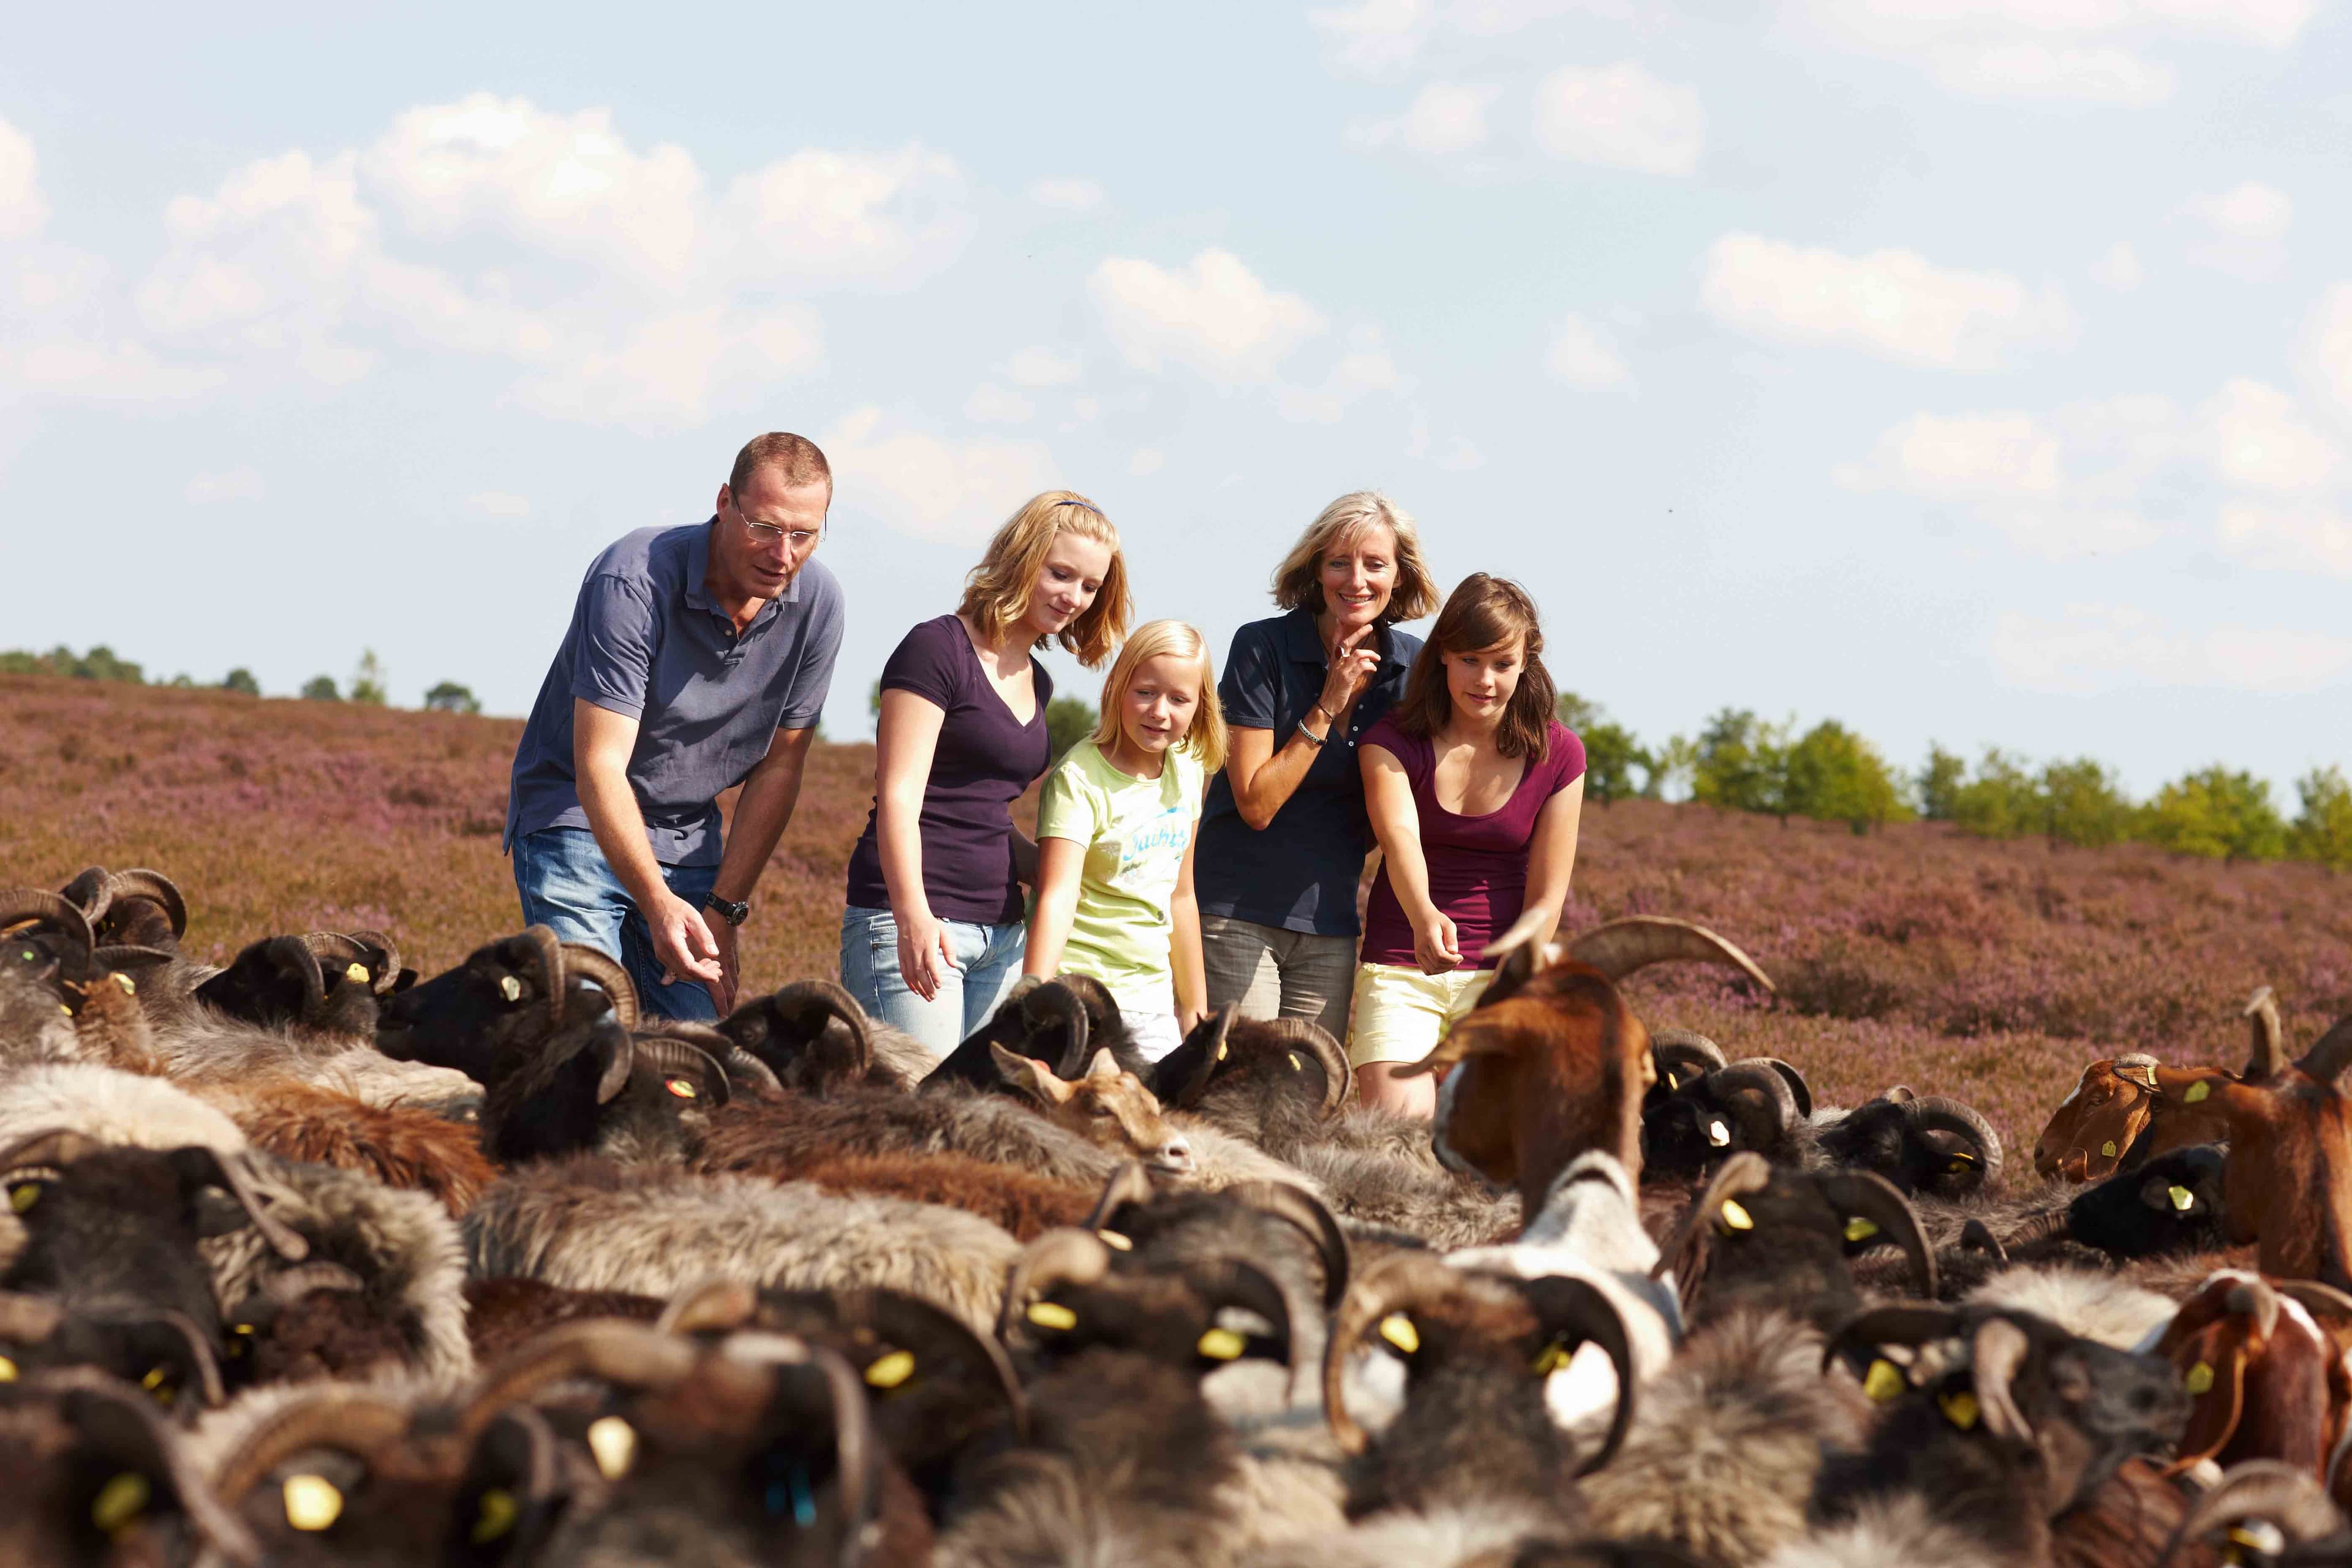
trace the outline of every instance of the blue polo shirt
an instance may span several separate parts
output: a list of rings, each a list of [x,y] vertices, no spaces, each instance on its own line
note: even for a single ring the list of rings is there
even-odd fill
[[[741,634],[705,589],[712,519],[703,523],[633,531],[605,549],[588,568],[568,630],[534,704],[514,761],[504,845],[510,851],[516,837],[550,827],[589,827],[573,774],[573,699],[638,720],[639,731],[627,771],[656,861],[674,867],[716,866],[723,848],[716,795],[741,781],[766,754],[777,730],[813,728],[821,715],[844,627],[844,602],[838,582],[820,562],[807,561],[782,595],[763,605]]]
[[[1355,893],[1372,842],[1355,742],[1398,701],[1423,640],[1389,626],[1378,631],[1381,663],[1340,731],[1332,733],[1297,789],[1263,831],[1251,828],[1239,814],[1229,778],[1222,769],[1208,784],[1195,856],[1195,890],[1202,912],[1309,934],[1359,935]],[[1230,727],[1271,730],[1277,751],[1320,696],[1328,666],[1313,613],[1302,608],[1238,628],[1219,683],[1220,701]]]

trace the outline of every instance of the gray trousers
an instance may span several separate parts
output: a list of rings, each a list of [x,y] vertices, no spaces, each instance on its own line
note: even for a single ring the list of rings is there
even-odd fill
[[[1213,1009],[1237,1003],[1240,1016],[1255,1018],[1304,1017],[1318,1024],[1343,1047],[1347,1041],[1358,938],[1298,932],[1236,919],[1203,913],[1202,937],[1208,1005]]]

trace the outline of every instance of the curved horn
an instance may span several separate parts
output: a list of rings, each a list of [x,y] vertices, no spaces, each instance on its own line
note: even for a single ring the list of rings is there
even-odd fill
[[[2248,1459],[2230,1468],[2219,1482],[2195,1500],[2158,1562],[2158,1568],[2173,1561],[2185,1542],[2200,1540],[2231,1526],[2258,1521],[2276,1525],[2291,1543],[2308,1543],[2325,1540],[2343,1528],[2343,1520],[2326,1492],[2307,1468],[2272,1459]]]
[[[2319,1083],[2331,1085],[2352,1061],[2352,1016],[2336,1023],[2310,1049],[2297,1064],[2298,1068]]]
[[[1963,1226],[1958,1244],[1962,1250],[1972,1250],[1988,1254],[2000,1265],[2007,1265],[2010,1260],[2007,1249],[1979,1217],[1971,1216]]]
[[[139,868],[107,875],[103,893],[103,907],[110,909],[125,900],[134,898],[151,900],[163,910],[174,940],[184,935],[188,920],[185,903],[180,889],[168,877],[150,868]],[[91,917],[94,926],[100,918],[95,911]]]
[[[745,1048],[730,1041],[717,1057],[730,1079],[740,1076],[750,1084],[754,1093],[763,1098],[781,1098],[785,1092],[782,1082],[769,1065]]]
[[[1082,998],[1072,989],[1056,979],[1045,981],[1024,997],[1020,1005],[1023,1020],[1034,1027],[1040,1023],[1059,1023],[1068,1031],[1064,1055],[1055,1067],[1055,1076],[1073,1080],[1085,1074],[1091,1055],[1087,1047],[1091,1024]]]
[[[1962,1314],[1954,1308],[1936,1303],[1907,1303],[1868,1310],[1845,1322],[1826,1341],[1821,1363],[1825,1371],[1845,1350],[1887,1344],[1918,1345],[1958,1334],[1963,1323]]]
[[[774,1014],[793,1017],[796,1026],[805,1029],[808,1014],[814,1012],[840,1020],[851,1036],[856,1074],[862,1078],[872,1065],[871,1022],[861,1005],[841,984],[819,979],[808,979],[790,983],[774,992],[764,1003]],[[822,1032],[822,1023],[812,1034]]]
[[[2282,1024],[2273,987],[2265,984],[2255,991],[2242,1012],[2249,1024],[2250,1043],[2248,1058],[2241,1077],[2250,1082],[2260,1082],[2277,1076],[2287,1067]]]
[[[63,1128],[47,1128],[27,1135],[0,1150],[0,1173],[31,1166],[66,1165],[105,1145],[78,1131]]]
[[[604,1064],[596,1086],[595,1103],[600,1106],[608,1104],[624,1090],[634,1069],[637,1047],[635,1039],[628,1029],[608,1017],[602,1022],[591,1037],[588,1050],[603,1050],[605,1054]]]
[[[1021,1321],[1032,1300],[1062,1282],[1089,1285],[1100,1280],[1110,1269],[1111,1250],[1094,1232],[1062,1228],[1045,1231],[1024,1249],[1010,1269],[997,1329],[998,1338],[1009,1341],[1013,1325]]]
[[[1350,1279],[1350,1254],[1347,1237],[1331,1211],[1318,1196],[1297,1184],[1277,1181],[1250,1180],[1223,1188],[1224,1194],[1255,1208],[1294,1224],[1317,1247],[1324,1275],[1323,1306],[1328,1310],[1337,1308],[1345,1292]]]
[[[234,1509],[273,1468],[304,1448],[326,1447],[363,1458],[405,1437],[411,1425],[408,1412],[379,1394],[348,1387],[329,1387],[296,1396],[248,1432],[242,1442],[217,1466],[215,1489],[222,1501]]]
[[[253,1181],[246,1152],[223,1153],[204,1146],[192,1146],[173,1152],[173,1159],[194,1162],[200,1172],[232,1194],[271,1249],[289,1262],[301,1262],[309,1256],[308,1241],[268,1208]]]
[[[1307,1018],[1282,1017],[1259,1025],[1266,1037],[1301,1050],[1316,1058],[1323,1067],[1326,1085],[1322,1111],[1326,1121],[1339,1114],[1353,1100],[1354,1071],[1344,1050],[1323,1027]]]
[[[667,1032],[647,1034],[635,1037],[635,1059],[652,1065],[656,1071],[669,1073],[693,1072],[705,1079],[718,1105],[723,1107],[731,1100],[731,1088],[726,1071],[710,1052],[691,1042]]]
[[[314,1292],[364,1293],[365,1284],[356,1273],[341,1265],[325,1260],[299,1265],[278,1272],[264,1284],[263,1294],[269,1300],[282,1306],[291,1304]]]
[[[647,1039],[659,1038],[680,1042],[698,1049],[721,1068],[725,1086],[721,1095],[730,1091],[739,1074],[750,1083],[755,1093],[782,1097],[784,1089],[773,1070],[763,1061],[712,1026],[689,1021],[663,1019],[651,1021],[637,1033],[641,1048]]]
[[[80,908],[58,894],[40,889],[21,888],[0,890],[0,931],[36,921],[58,926],[87,952],[95,947],[95,938],[89,921]]]
[[[222,1501],[194,1464],[183,1441],[161,1421],[152,1405],[119,1381],[91,1368],[72,1368],[41,1373],[19,1385],[32,1392],[58,1394],[71,1423],[94,1437],[105,1431],[112,1446],[120,1446],[124,1436],[134,1436],[144,1448],[134,1458],[152,1460],[165,1476],[198,1533],[238,1568],[256,1568],[262,1561],[261,1548],[246,1525]],[[94,1408],[109,1410],[117,1419],[103,1424],[89,1419]]]
[[[1679,1307],[1687,1319],[1696,1305],[1714,1232],[1714,1223],[1725,1202],[1765,1188],[1772,1177],[1769,1163],[1756,1152],[1742,1150],[1727,1158],[1686,1213],[1677,1231],[1664,1248],[1651,1272],[1652,1279],[1663,1279],[1670,1271],[1675,1279]]]
[[[1777,989],[1768,976],[1742,950],[1711,931],[1690,921],[1657,916],[1635,916],[1613,921],[1580,934],[1566,943],[1566,957],[1600,971],[1614,983],[1654,963],[1686,961],[1735,968],[1769,994]]]
[[[1635,1414],[1637,1375],[1629,1337],[1621,1311],[1608,1295],[1586,1279],[1556,1275],[1514,1281],[1529,1300],[1544,1331],[1559,1328],[1573,1331],[1579,1342],[1598,1343],[1610,1358],[1617,1378],[1618,1394],[1610,1427],[1599,1448],[1579,1464],[1573,1474],[1580,1478],[1603,1468],[1618,1452]]]
[[[614,1013],[625,1028],[635,1029],[642,1015],[635,987],[624,965],[603,951],[580,942],[561,942],[562,977],[580,976],[595,983],[612,1000]]]
[[[2005,1317],[1991,1317],[1979,1324],[1971,1337],[1970,1354],[1975,1395],[1987,1430],[1996,1436],[2021,1443],[2032,1443],[2034,1432],[2015,1402],[2013,1385],[2032,1346],[2024,1331]]]
[[[1141,1205],[1150,1202],[1156,1194],[1147,1170],[1140,1161],[1130,1160],[1121,1163],[1108,1180],[1096,1205],[1085,1222],[1085,1228],[1093,1232],[1114,1227],[1112,1223],[1120,1208],[1130,1204]]]
[[[173,1310],[165,1309],[141,1315],[140,1321],[155,1321],[172,1331],[181,1342],[194,1374],[203,1406],[215,1409],[226,1403],[226,1394],[216,1358],[207,1338],[188,1315]]]
[[[1756,1058],[1735,1063],[1708,1075],[1704,1084],[1710,1097],[1721,1101],[1742,1091],[1752,1091],[1772,1109],[1774,1119],[1773,1138],[1776,1145],[1787,1138],[1800,1118],[1798,1103],[1787,1079],[1769,1059]]]
[[[354,931],[348,934],[352,940],[382,954],[381,963],[373,987],[379,996],[392,994],[403,967],[402,954],[397,945],[388,934],[372,928]]]
[[[683,1337],[712,1330],[733,1331],[752,1322],[760,1303],[756,1288],[739,1279],[710,1276],[684,1288],[672,1296],[654,1326],[657,1332]]]
[[[1683,1083],[1729,1065],[1720,1047],[1707,1037],[1686,1028],[1670,1026],[1650,1030],[1653,1058],[1659,1083],[1670,1093]]]
[[[2003,1163],[2002,1142],[1989,1121],[1976,1110],[1957,1100],[1939,1095],[1924,1095],[1906,1104],[1906,1112],[1916,1124],[1960,1133],[1976,1144],[1983,1164],[1982,1184],[1989,1189],[1996,1183]]]
[[[1215,1310],[1228,1306],[1238,1307],[1266,1320],[1284,1343],[1286,1367],[1294,1365],[1296,1351],[1288,1301],[1279,1286],[1265,1270],[1243,1258],[1223,1258],[1186,1269],[1185,1276],[1214,1316]]]
[[[1900,1247],[1911,1262],[1918,1296],[1934,1301],[1938,1292],[1938,1274],[1935,1257],[1912,1205],[1894,1184],[1874,1172],[1852,1171],[1822,1174],[1816,1179],[1822,1194],[1842,1214],[1868,1220],[1877,1226],[1880,1237]]]
[[[736,1335],[719,1352],[727,1359],[772,1367],[803,1366],[817,1370],[825,1385],[835,1435],[836,1479],[845,1526],[837,1560],[843,1568],[855,1568],[865,1560],[879,1500],[873,1464],[877,1447],[865,1390],[859,1376],[835,1351],[794,1336],[761,1331]],[[782,1390],[779,1379],[770,1402]]]
[[[1326,1344],[1323,1372],[1323,1400],[1326,1419],[1337,1446],[1349,1457],[1362,1453],[1369,1438],[1346,1408],[1345,1378],[1347,1362],[1368,1330],[1391,1314],[1446,1299],[1466,1288],[1466,1276],[1427,1254],[1402,1251],[1380,1261],[1352,1283],[1337,1313]]]
[[[2070,1234],[2071,1217],[2068,1208],[2061,1207],[2035,1215],[2015,1229],[2007,1239],[2009,1247],[2019,1249],[2048,1240],[2053,1237]]]
[[[1799,1119],[1809,1120],[1813,1114],[1813,1099],[1810,1087],[1801,1071],[1792,1064],[1778,1058],[1747,1058],[1764,1062],[1779,1074],[1790,1088]]]
[[[658,1390],[674,1387],[692,1374],[699,1352],[693,1343],[639,1322],[616,1320],[589,1320],[557,1326],[515,1352],[478,1381],[458,1416],[457,1429],[470,1439],[508,1406],[530,1399],[551,1384],[583,1373],[626,1386]]]
[[[520,934],[530,943],[537,963],[541,986],[544,994],[548,1030],[551,1032],[563,1025],[565,1014],[564,968],[563,945],[551,928],[542,925],[532,925]]]
[[[81,870],[58,889],[59,896],[81,910],[93,929],[102,917],[110,902],[110,874],[104,867],[93,865]]]
[[[1027,1442],[1029,1427],[1026,1397],[1002,1341],[993,1336],[976,1332],[967,1321],[921,1298],[883,1289],[835,1291],[833,1298],[843,1320],[865,1322],[881,1339],[902,1347],[945,1338],[986,1366],[1005,1400],[1016,1441]]]

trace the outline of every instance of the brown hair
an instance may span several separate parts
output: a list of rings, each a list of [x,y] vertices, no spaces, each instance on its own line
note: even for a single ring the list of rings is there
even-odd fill
[[[1447,599],[1408,677],[1405,691],[1394,710],[1397,724],[1408,733],[1424,738],[1435,735],[1452,717],[1452,701],[1443,662],[1445,654],[1475,652],[1520,640],[1524,663],[1517,684],[1496,731],[1496,748],[1502,755],[1544,760],[1557,701],[1555,684],[1541,658],[1543,642],[1538,609],[1530,595],[1515,582],[1478,572],[1465,579]]]
[[[1033,498],[997,531],[980,563],[968,574],[960,613],[994,639],[1027,612],[1036,578],[1056,536],[1066,531],[1103,543],[1111,556],[1096,599],[1055,639],[1088,668],[1098,668],[1124,637],[1130,610],[1118,531],[1098,507],[1075,492],[1053,489]]]
[[[730,493],[739,496],[759,468],[771,466],[781,469],[782,481],[793,488],[823,482],[830,489],[833,480],[828,462],[816,444],[794,433],[771,432],[755,437],[741,447],[735,458],[728,483]]]
[[[1318,616],[1326,608],[1319,575],[1323,559],[1332,552],[1355,542],[1367,528],[1376,525],[1389,529],[1395,542],[1396,578],[1390,600],[1377,620],[1380,625],[1421,619],[1438,606],[1436,586],[1423,559],[1416,523],[1412,516],[1376,489],[1346,494],[1328,505],[1300,537],[1276,571],[1272,593],[1276,604],[1286,610],[1303,607]]]

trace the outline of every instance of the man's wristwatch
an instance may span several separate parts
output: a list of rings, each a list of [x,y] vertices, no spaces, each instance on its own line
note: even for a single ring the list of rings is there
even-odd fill
[[[715,893],[706,898],[705,906],[714,910],[732,927],[740,927],[748,920],[751,908],[749,902],[731,901],[719,898]]]

